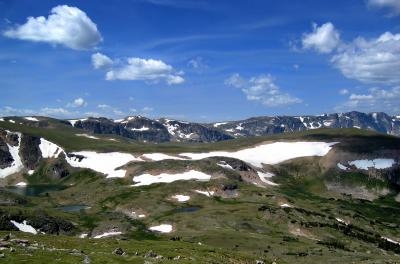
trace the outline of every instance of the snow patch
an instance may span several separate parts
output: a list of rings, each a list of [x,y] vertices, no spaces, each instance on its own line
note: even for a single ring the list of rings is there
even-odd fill
[[[340,223],[347,225],[348,225],[347,222],[342,219],[338,218],[335,218],[337,222],[338,221]]]
[[[0,118],[0,121],[4,122],[5,121],[4,118]]]
[[[184,160],[184,158],[180,157],[173,156],[161,153],[151,153],[147,154],[143,154],[141,157],[155,161],[157,161],[169,159],[180,160]]]
[[[89,235],[87,233],[83,233],[79,235],[79,238],[85,238]]]
[[[64,152],[62,148],[55,144],[43,138],[41,138],[40,141],[39,148],[42,154],[42,157],[45,158],[58,158],[59,155]]]
[[[320,123],[316,123],[316,124],[315,126],[315,122],[314,122],[310,124],[310,129],[317,129],[322,127],[322,124]]]
[[[177,195],[172,196],[172,198],[177,200],[179,202],[185,202],[189,200],[190,200],[190,196],[177,194]]]
[[[218,166],[228,169],[234,170],[234,168],[230,165],[228,164],[224,161],[219,161],[221,162],[217,163]]]
[[[34,170],[28,170],[28,175],[32,175],[34,172]]]
[[[70,126],[75,127],[76,122],[81,121],[85,121],[88,119],[86,118],[82,119],[78,119],[70,120],[67,121],[72,125]]]
[[[282,208],[291,208],[292,206],[286,203],[284,203],[279,206]]]
[[[11,223],[20,231],[28,233],[37,234],[37,230],[30,225],[27,224],[26,220],[25,220],[21,223],[19,223],[13,220],[10,220]]]
[[[172,225],[168,224],[160,224],[162,225],[154,226],[150,227],[149,230],[158,232],[163,233],[169,233],[171,232],[173,228],[172,229]]]
[[[4,178],[15,173],[17,173],[21,171],[24,167],[21,159],[19,155],[19,151],[21,143],[21,134],[19,133],[14,133],[18,135],[18,145],[16,146],[12,146],[9,144],[7,144],[8,149],[13,159],[13,161],[9,168],[0,169],[0,178]],[[7,131],[8,135],[12,132]]]
[[[261,181],[269,185],[277,186],[278,184],[275,183],[271,181],[267,180],[267,178],[270,178],[275,175],[274,174],[267,172],[268,173],[258,172],[257,173]]]
[[[384,239],[389,242],[400,245],[400,242],[394,240],[386,237],[381,237]]]
[[[243,126],[242,128],[242,123],[238,124],[240,125],[236,125],[238,126],[234,129],[239,130],[243,130],[244,128]]]
[[[72,154],[79,156],[83,156],[85,158],[81,159],[79,157],[71,156],[66,159],[69,164],[74,167],[88,168],[104,174],[109,178],[118,177],[124,177],[127,171],[122,169],[117,170],[115,169],[126,164],[131,161],[142,161],[141,159],[137,158],[130,154],[117,152],[105,153],[100,153],[89,151],[72,152]]]
[[[395,164],[395,160],[393,159],[388,159],[378,158],[380,159],[368,160],[357,160],[349,162],[350,165],[353,165],[358,169],[368,170],[368,168],[382,169],[386,169],[391,167]]]
[[[144,214],[138,214],[137,212],[133,211],[131,213],[131,217],[134,218],[144,218],[147,216]]]
[[[194,190],[195,192],[206,196],[209,197],[213,196],[214,195],[214,191],[206,191],[198,190]]]
[[[214,123],[213,126],[217,128],[218,127],[222,125],[227,124],[227,122],[221,122],[217,123]]]
[[[337,167],[342,170],[349,170],[347,169],[349,168],[344,165],[340,163],[337,163]]]
[[[332,146],[338,142],[329,143],[321,142],[277,142],[275,143],[265,144],[241,150],[235,152],[217,151],[206,153],[181,153],[180,156],[184,156],[196,160],[216,156],[224,156],[239,159],[249,163],[254,166],[258,167],[262,167],[262,164],[275,164],[295,158],[309,156],[324,156],[331,150]]]
[[[15,121],[10,119],[9,121],[8,119],[8,122],[13,123],[15,124],[16,122]]]
[[[102,234],[94,236],[95,240],[96,239],[107,237],[119,235],[123,234],[121,233],[123,232],[116,231],[112,231],[110,232],[106,232]]]
[[[129,130],[136,131],[147,131],[150,129],[147,127],[142,127],[140,128],[132,128]]]
[[[36,122],[40,121],[36,118],[34,117],[25,117],[23,118],[29,121],[33,121]]]
[[[85,134],[75,134],[76,136],[89,138],[92,139],[101,139],[99,138],[91,135]]]
[[[15,185],[19,187],[23,187],[27,186],[27,183],[26,182],[19,182]]]
[[[179,127],[179,125],[177,124],[172,125],[168,123],[172,120],[166,120],[166,123],[164,125],[167,129],[169,133],[170,134],[174,136],[175,136],[176,131]]]
[[[99,153],[91,151],[83,151],[70,153],[74,155],[68,156],[61,147],[51,142],[41,138],[41,142],[39,146],[42,153],[42,158],[57,158],[62,152],[66,156],[66,160],[72,167],[87,168],[105,174],[108,178],[117,177],[124,177],[127,171],[122,169],[115,170],[131,161],[143,161],[143,160],[132,155],[132,154],[116,152],[104,153]]]
[[[168,183],[180,180],[195,180],[206,181],[210,180],[211,176],[202,172],[200,172],[195,170],[192,170],[181,173],[174,174],[162,173],[158,175],[144,174],[137,176],[133,177],[133,181],[136,183],[132,186],[139,186],[150,185],[154,183]]]

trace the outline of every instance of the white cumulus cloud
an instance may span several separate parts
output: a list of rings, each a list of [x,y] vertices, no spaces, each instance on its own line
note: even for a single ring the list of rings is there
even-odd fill
[[[365,83],[400,84],[400,34],[393,34],[388,31],[377,38],[368,40],[361,37],[359,37],[352,42],[346,45],[333,56],[331,60],[335,67],[339,69],[345,77],[352,79],[355,79]]]
[[[97,52],[91,56],[92,62],[93,67],[96,69],[107,68],[113,65],[113,60],[107,56],[101,53]]]
[[[400,98],[400,87],[394,87],[385,89],[381,88],[373,88],[369,89],[367,93],[361,94],[352,94],[348,97],[347,101],[342,104],[337,106],[335,110],[343,111],[356,110],[369,112],[374,111],[384,111],[390,113],[394,113],[398,114],[400,111],[400,104],[399,106]]]
[[[46,116],[53,116],[57,117],[62,116],[70,116],[74,114],[77,114],[77,112],[71,112],[63,108],[59,107],[51,108],[53,107],[43,107],[45,108],[41,108],[38,113],[41,115]]]
[[[397,15],[400,15],[400,1],[398,0],[368,0],[368,6],[371,7],[388,9],[390,13],[388,14],[393,16]]]
[[[69,48],[77,50],[84,50],[92,48],[102,41],[101,35],[97,28],[96,24],[87,16],[85,12],[76,7],[72,7],[65,5],[60,5],[53,8],[47,18],[43,16],[35,17],[28,17],[26,23],[21,25],[16,25],[3,33],[6,37],[30,41],[37,42],[45,42],[57,45],[62,45]]]
[[[73,102],[67,104],[67,107],[73,107],[77,108],[78,107],[82,107],[87,105],[87,103],[84,99],[80,97],[81,98],[77,98],[73,100]]]
[[[170,85],[180,84],[185,81],[182,76],[183,72],[176,71],[172,66],[167,64],[161,60],[139,58],[135,57],[130,57],[132,58],[127,58],[124,62],[118,61],[118,63],[114,63],[108,70],[106,73],[106,80],[110,81],[115,80],[138,80],[156,83],[160,81],[164,81]],[[102,66],[104,65],[104,57],[102,57],[103,62],[99,64]],[[105,54],[104,56],[109,59]],[[104,54],[100,54],[98,57]]]
[[[274,78],[270,75],[261,75],[251,78],[247,80],[243,78],[238,74],[234,74],[225,81],[226,85],[232,86],[240,89],[245,94],[247,99],[251,101],[256,101],[260,102],[266,106],[270,107],[274,107],[299,103],[303,102],[301,99],[294,97],[283,91],[274,83]]]
[[[318,27],[318,24],[313,24],[313,32],[303,34],[302,43],[304,49],[314,49],[320,53],[330,53],[339,46],[340,42],[340,33],[337,31],[332,23],[328,22]]]

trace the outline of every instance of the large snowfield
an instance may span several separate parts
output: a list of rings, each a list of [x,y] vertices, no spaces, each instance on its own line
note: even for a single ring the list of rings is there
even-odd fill
[[[235,158],[242,160],[261,169],[263,164],[276,164],[294,158],[309,156],[322,156],[326,155],[335,143],[315,142],[282,142],[268,143],[232,152],[224,151],[217,151],[202,153],[184,153],[174,156],[162,153],[150,153],[137,156],[127,153],[116,152],[102,153],[91,151],[85,151],[73,152],[69,157],[61,147],[41,137],[39,148],[43,158],[57,158],[60,154],[64,154],[68,163],[73,167],[88,168],[104,174],[109,178],[116,177],[125,177],[126,170],[118,168],[132,161],[144,162],[147,160],[158,161],[168,159],[190,159],[197,160],[209,157],[220,156]],[[199,171],[193,170],[175,174],[163,173],[156,175],[146,174],[138,175],[133,178],[134,186],[138,186],[149,185],[155,183],[167,183],[179,180],[201,180],[205,181],[210,180],[211,175],[206,174]],[[14,161],[10,167],[0,170],[0,177],[4,177],[20,171],[24,168],[19,153],[19,146],[8,146]],[[378,168],[385,166],[391,162],[382,159],[378,159],[373,161]],[[272,175],[266,174],[259,174],[260,178],[264,183],[273,184],[271,181],[267,180]],[[219,166],[227,167],[227,164],[218,163]],[[21,140],[21,136],[19,133],[19,143]]]
[[[310,156],[325,156],[336,142],[331,143],[319,142],[275,142],[277,143],[264,144],[257,146],[233,152],[219,151],[204,153],[183,153],[179,156],[185,156],[195,160],[216,156],[222,156],[240,159],[257,167],[262,167],[262,164],[276,164],[294,158]]]
[[[141,159],[136,158],[132,154],[116,152],[106,153],[100,153],[89,151],[83,151],[79,152],[74,152],[71,154],[77,155],[85,157],[81,160],[76,157],[68,157],[67,161],[71,166],[75,167],[88,168],[100,172],[104,174],[109,178],[116,177],[124,177],[126,172],[125,170],[117,168],[126,164],[131,161],[141,161]]]

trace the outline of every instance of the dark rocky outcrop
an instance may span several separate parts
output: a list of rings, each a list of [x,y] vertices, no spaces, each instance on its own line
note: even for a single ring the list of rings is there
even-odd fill
[[[61,179],[70,175],[69,165],[67,163],[64,159],[58,159],[53,162],[51,162],[46,166],[45,175],[52,179],[56,180]]]
[[[233,137],[216,129],[195,123],[189,123],[166,119],[154,120],[140,116],[134,116],[119,120],[113,120],[105,118],[90,118],[79,120],[74,123],[74,127],[79,128],[94,134],[113,134],[139,141],[161,143],[159,142],[178,141],[211,142],[232,139]]]
[[[10,166],[14,160],[13,159],[10,152],[9,153],[9,149],[4,139],[5,138],[0,137],[0,169],[3,169]]]
[[[41,159],[41,153],[39,147],[40,142],[40,138],[24,134],[22,137],[21,141],[20,154],[22,161],[24,165],[27,169],[31,170],[35,169],[38,165]]]
[[[279,133],[301,131],[320,128],[354,128],[365,129],[382,133],[394,135],[400,135],[400,116],[390,116],[382,112],[370,113],[364,113],[353,111],[352,112],[327,114],[315,116],[306,115],[304,116],[280,116],[270,117],[266,116],[249,118],[249,119],[238,121],[233,121],[222,123],[218,123],[208,124],[209,127],[215,127],[235,137],[254,136],[261,136]]]
[[[78,120],[73,123],[75,128],[80,128],[94,134],[113,134],[136,140],[155,143],[172,141],[177,142],[213,142],[227,140],[240,137],[257,136],[263,136],[288,132],[296,132],[321,128],[356,128],[369,130],[392,135],[400,135],[400,116],[390,116],[382,112],[368,113],[354,112],[328,114],[313,116],[309,115],[301,116],[268,116],[254,117],[244,120],[218,123],[204,124],[174,120],[163,118],[155,120],[140,116],[133,116],[120,120],[113,120],[105,118],[90,118]],[[71,122],[61,121],[62,123],[71,125]]]
[[[69,234],[73,232],[75,227],[72,223],[59,217],[51,216],[41,210],[37,210],[33,212],[27,212],[23,211],[15,212],[9,212],[5,209],[0,209],[0,230],[12,230],[17,231],[18,229],[9,221],[13,220],[20,223],[26,220],[26,222],[37,230],[49,234]]]
[[[183,141],[204,142],[213,142],[226,140],[234,138],[233,137],[214,128],[205,126],[197,123],[192,123],[166,119],[157,120],[162,123],[166,127],[168,128],[168,132],[170,133],[172,138],[176,141]]]

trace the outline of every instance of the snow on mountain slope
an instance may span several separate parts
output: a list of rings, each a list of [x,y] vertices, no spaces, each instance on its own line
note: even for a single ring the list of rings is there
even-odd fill
[[[400,119],[396,116],[390,116],[384,113],[379,112],[365,113],[353,111],[354,112],[325,114],[313,116],[309,115],[305,116],[266,116],[254,117],[244,120],[212,123],[207,126],[217,128],[235,137],[258,136],[280,133],[301,131],[322,128],[356,128],[369,130],[394,135],[400,135]]]
[[[274,176],[274,174],[270,173],[266,173],[258,172],[258,175],[261,181],[269,185],[277,186],[278,184],[275,183],[269,180],[266,179],[269,178],[270,178]]]
[[[7,144],[8,149],[13,159],[12,165],[3,169],[0,169],[0,178],[4,178],[15,173],[19,172],[24,168],[19,152],[21,144],[21,133],[12,133],[8,131],[7,130],[7,134],[16,134],[18,137],[18,144],[17,146],[13,146],[9,144]]]
[[[88,119],[86,118],[83,119],[68,120],[68,122],[72,125],[70,126],[75,127],[75,125],[78,121],[82,121],[80,122],[85,121]]]
[[[169,155],[162,153],[147,153],[149,154],[144,154],[140,157],[144,157],[143,158],[155,161],[165,160],[168,159],[182,160],[185,158],[174,156]]]
[[[204,153],[181,153],[180,156],[188,157],[195,160],[216,156],[221,156],[239,159],[258,167],[262,167],[262,164],[276,164],[294,158],[310,156],[325,156],[336,142],[329,143],[321,142],[277,142],[275,143],[265,144],[233,152],[219,151]]]
[[[105,174],[108,178],[117,177],[124,177],[127,170],[120,169],[116,169],[126,164],[131,161],[141,161],[143,160],[132,155],[132,154],[116,152],[104,153],[99,153],[91,151],[81,151],[79,152],[74,152],[66,159],[69,164],[74,167],[88,168]]]
[[[116,168],[122,166],[131,161],[143,161],[139,158],[137,158],[131,154],[125,153],[116,152],[106,153],[100,153],[89,151],[74,152],[67,155],[63,149],[57,145],[45,139],[41,138],[41,142],[39,146],[43,158],[57,158],[62,153],[64,153],[67,163],[73,167],[88,168],[93,170],[104,174],[108,177],[125,177],[125,170],[116,170]]]
[[[25,117],[23,118],[29,121],[38,122],[39,120],[37,118],[33,117]]]
[[[64,152],[62,148],[55,144],[43,138],[41,138],[40,141],[39,148],[42,154],[42,157],[45,158],[57,158],[60,154]]]
[[[224,151],[217,151],[205,153],[183,153],[173,156],[162,153],[149,153],[137,156],[127,153],[116,152],[104,153],[99,153],[92,151],[83,151],[67,153],[59,146],[43,138],[40,138],[39,148],[43,158],[58,158],[62,153],[68,164],[73,167],[88,168],[106,175],[106,177],[125,177],[126,170],[118,168],[132,161],[138,161],[143,162],[147,160],[158,161],[168,159],[177,159],[175,160],[190,159],[197,160],[214,156],[222,156],[240,159],[257,167],[262,167],[262,164],[275,164],[290,159],[307,156],[322,156],[326,154],[335,143],[315,142],[279,142],[260,145],[232,152]],[[147,185],[156,182],[169,182],[181,179],[196,179],[200,180],[209,179],[211,176],[195,171],[191,171],[175,175],[165,174],[161,174],[157,177],[147,177],[148,175],[135,176],[136,185]],[[0,170],[0,177],[5,177],[14,173],[21,171],[24,167],[19,154],[19,147],[21,143],[21,134],[18,134],[18,146],[7,145],[14,160],[11,166]]]

